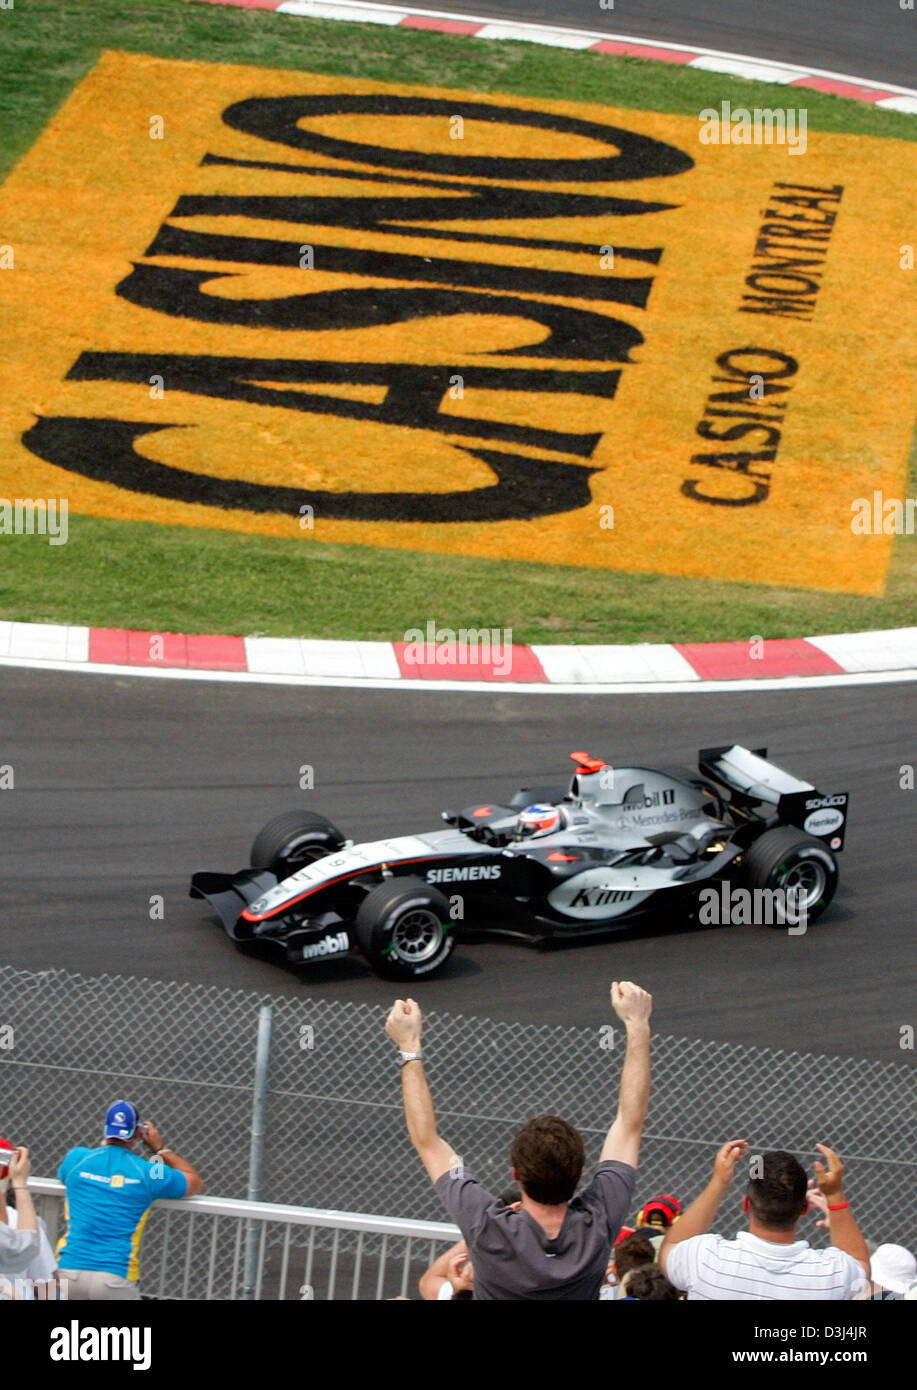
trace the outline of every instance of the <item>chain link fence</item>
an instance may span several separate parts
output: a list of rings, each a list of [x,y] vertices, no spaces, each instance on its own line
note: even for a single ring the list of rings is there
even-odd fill
[[[161,1127],[166,1142],[194,1163],[215,1196],[247,1196],[258,1009],[270,1003],[273,1017],[260,1200],[416,1219],[447,1219],[405,1134],[393,1045],[383,1036],[384,1009],[361,1004],[308,998],[296,999],[123,977],[88,978],[62,971],[30,972],[0,966],[0,1134],[31,1147],[34,1173],[51,1177],[68,1147],[99,1142],[103,1112],[113,1098],[130,1098]],[[705,1186],[716,1147],[736,1134],[750,1141],[752,1154],[779,1147],[796,1152],[810,1172],[816,1140],[836,1147],[847,1165],[847,1186],[866,1239],[917,1247],[917,1160],[913,1155],[914,1071],[907,1063],[883,1063],[656,1036],[653,1041],[653,1081],[636,1201],[665,1190],[688,1202]],[[518,1125],[533,1113],[557,1113],[580,1128],[593,1163],[615,1110],[625,1037],[612,1016],[604,1029],[532,1026],[431,1012],[425,1020],[424,1046],[440,1131],[471,1171],[495,1191],[509,1182],[509,1144]],[[729,1235],[742,1226],[738,1184],[723,1204],[714,1229]],[[158,1257],[155,1215],[144,1242],[144,1260]],[[822,1231],[806,1230],[813,1244],[825,1243]]]

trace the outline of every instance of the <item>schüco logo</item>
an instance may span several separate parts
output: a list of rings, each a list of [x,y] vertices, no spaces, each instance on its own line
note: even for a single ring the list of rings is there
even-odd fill
[[[305,960],[339,954],[349,950],[349,939],[346,932],[341,932],[332,936],[327,937],[312,945],[303,946],[300,957]]]
[[[500,866],[477,865],[459,868],[432,869],[427,872],[426,881],[431,884],[445,882],[456,882],[499,879],[501,874]]]
[[[829,797],[811,798],[806,800],[805,805],[808,812],[816,809],[830,807],[842,807],[846,805],[848,799],[846,793]]]

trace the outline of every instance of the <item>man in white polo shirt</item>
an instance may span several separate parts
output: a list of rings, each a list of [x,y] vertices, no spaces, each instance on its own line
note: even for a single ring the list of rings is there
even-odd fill
[[[749,1153],[747,1141],[737,1140],[725,1144],[718,1153],[709,1185],[667,1233],[657,1260],[671,1283],[687,1293],[688,1300],[850,1300],[863,1297],[869,1273],[869,1252],[842,1190],[843,1165],[835,1152],[822,1144],[816,1145],[829,1164],[815,1163],[817,1187],[826,1201],[831,1248],[815,1250],[797,1236],[797,1227],[810,1207],[806,1172],[791,1153],[780,1151],[753,1156],[742,1208],[749,1220],[749,1229],[730,1240],[707,1232],[732,1181],[735,1165]]]

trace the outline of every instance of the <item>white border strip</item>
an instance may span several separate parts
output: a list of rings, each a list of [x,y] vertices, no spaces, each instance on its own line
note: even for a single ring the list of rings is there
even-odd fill
[[[704,680],[573,684],[453,681],[294,675],[204,670],[11,658],[0,658],[0,666],[74,673],[132,677],[254,684],[352,688],[367,690],[472,693],[485,693],[493,698],[497,693],[556,695],[626,695],[772,692],[782,690],[803,690],[855,685],[893,684],[917,681],[917,669],[907,671],[843,673],[828,675],[708,681]]]

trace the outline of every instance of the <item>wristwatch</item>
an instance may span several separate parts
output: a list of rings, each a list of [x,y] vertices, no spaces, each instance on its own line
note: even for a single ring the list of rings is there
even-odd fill
[[[422,1060],[422,1052],[414,1052],[399,1050],[397,1062],[400,1067],[409,1061],[418,1060]]]

